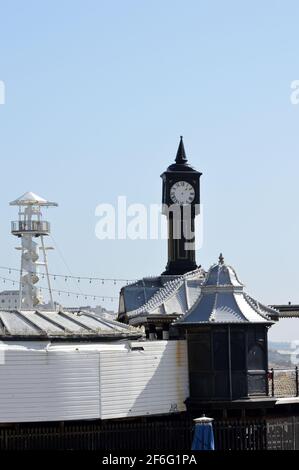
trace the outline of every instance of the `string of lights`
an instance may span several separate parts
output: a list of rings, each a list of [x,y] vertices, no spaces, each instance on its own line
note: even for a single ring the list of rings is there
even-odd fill
[[[79,283],[82,281],[89,281],[90,284],[94,282],[99,282],[103,284],[106,282],[113,282],[115,286],[118,283],[128,283],[136,281],[131,279],[117,278],[106,278],[102,277],[84,276],[79,276],[59,274],[49,273],[49,276],[53,278],[54,281],[57,278],[63,278],[66,282],[69,280],[75,280]],[[20,269],[9,267],[4,266],[0,266],[1,271],[2,270],[6,270],[10,275],[12,272],[16,272],[20,273],[21,271]],[[42,273],[40,278],[44,278],[45,275]],[[28,273],[32,274],[36,273],[30,272]]]
[[[57,292],[59,296],[62,294],[66,294],[69,296],[76,296],[76,299],[80,297],[85,299],[92,298],[93,300],[100,299],[105,300],[109,300],[113,301],[118,299],[118,297],[114,296],[97,295],[93,294],[89,294],[80,292],[81,293],[57,289],[52,289],[53,292]],[[0,276],[0,281],[1,279],[4,283],[8,282],[12,283],[13,286],[16,285],[20,286],[18,285],[22,284],[20,282],[13,279],[8,278]],[[49,291],[49,288],[43,286],[39,286],[39,289]]]

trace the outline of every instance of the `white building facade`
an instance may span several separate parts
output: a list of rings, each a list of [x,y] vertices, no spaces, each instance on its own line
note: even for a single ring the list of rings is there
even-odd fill
[[[186,410],[184,402],[189,395],[186,341],[145,341],[142,329],[122,324],[116,321],[98,317],[88,312],[0,311],[0,424],[9,423],[60,421],[99,419],[111,419],[174,413]]]
[[[188,374],[186,345],[185,341],[171,341],[139,342],[139,341],[85,344],[81,342],[65,344],[55,344],[45,341],[44,342],[0,342],[0,423],[66,421],[71,420],[110,419],[165,414],[178,412],[186,410],[184,402],[188,396]]]

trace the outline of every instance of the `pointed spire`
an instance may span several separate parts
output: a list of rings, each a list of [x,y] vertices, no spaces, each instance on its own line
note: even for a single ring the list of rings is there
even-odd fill
[[[222,253],[220,253],[219,260],[219,264],[222,265],[224,264],[224,258]]]
[[[187,161],[187,159],[184,146],[183,140],[183,136],[180,136],[180,141],[177,152],[175,161],[176,161],[177,164],[185,164]]]

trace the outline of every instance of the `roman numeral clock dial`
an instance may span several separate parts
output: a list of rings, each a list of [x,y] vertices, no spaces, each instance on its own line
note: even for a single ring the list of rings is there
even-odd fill
[[[172,201],[174,204],[185,205],[190,204],[194,201],[195,197],[195,191],[192,185],[189,183],[185,181],[179,181],[172,185],[172,186],[170,190],[170,197]]]

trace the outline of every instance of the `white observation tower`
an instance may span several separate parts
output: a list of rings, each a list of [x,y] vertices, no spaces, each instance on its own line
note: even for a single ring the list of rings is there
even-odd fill
[[[50,202],[38,196],[32,192],[28,192],[23,195],[14,201],[10,202],[10,205],[19,207],[19,220],[11,222],[11,233],[16,236],[21,238],[21,247],[19,248],[22,252],[21,257],[21,262],[19,292],[19,310],[34,310],[38,304],[42,302],[42,297],[37,286],[39,279],[39,267],[42,266],[45,270],[44,274],[47,278],[50,300],[52,308],[54,309],[53,300],[48,269],[46,250],[51,248],[44,245],[44,236],[50,235],[50,225],[48,221],[43,220],[41,211],[43,207],[57,206],[57,203]],[[42,254],[42,260],[39,259]]]

